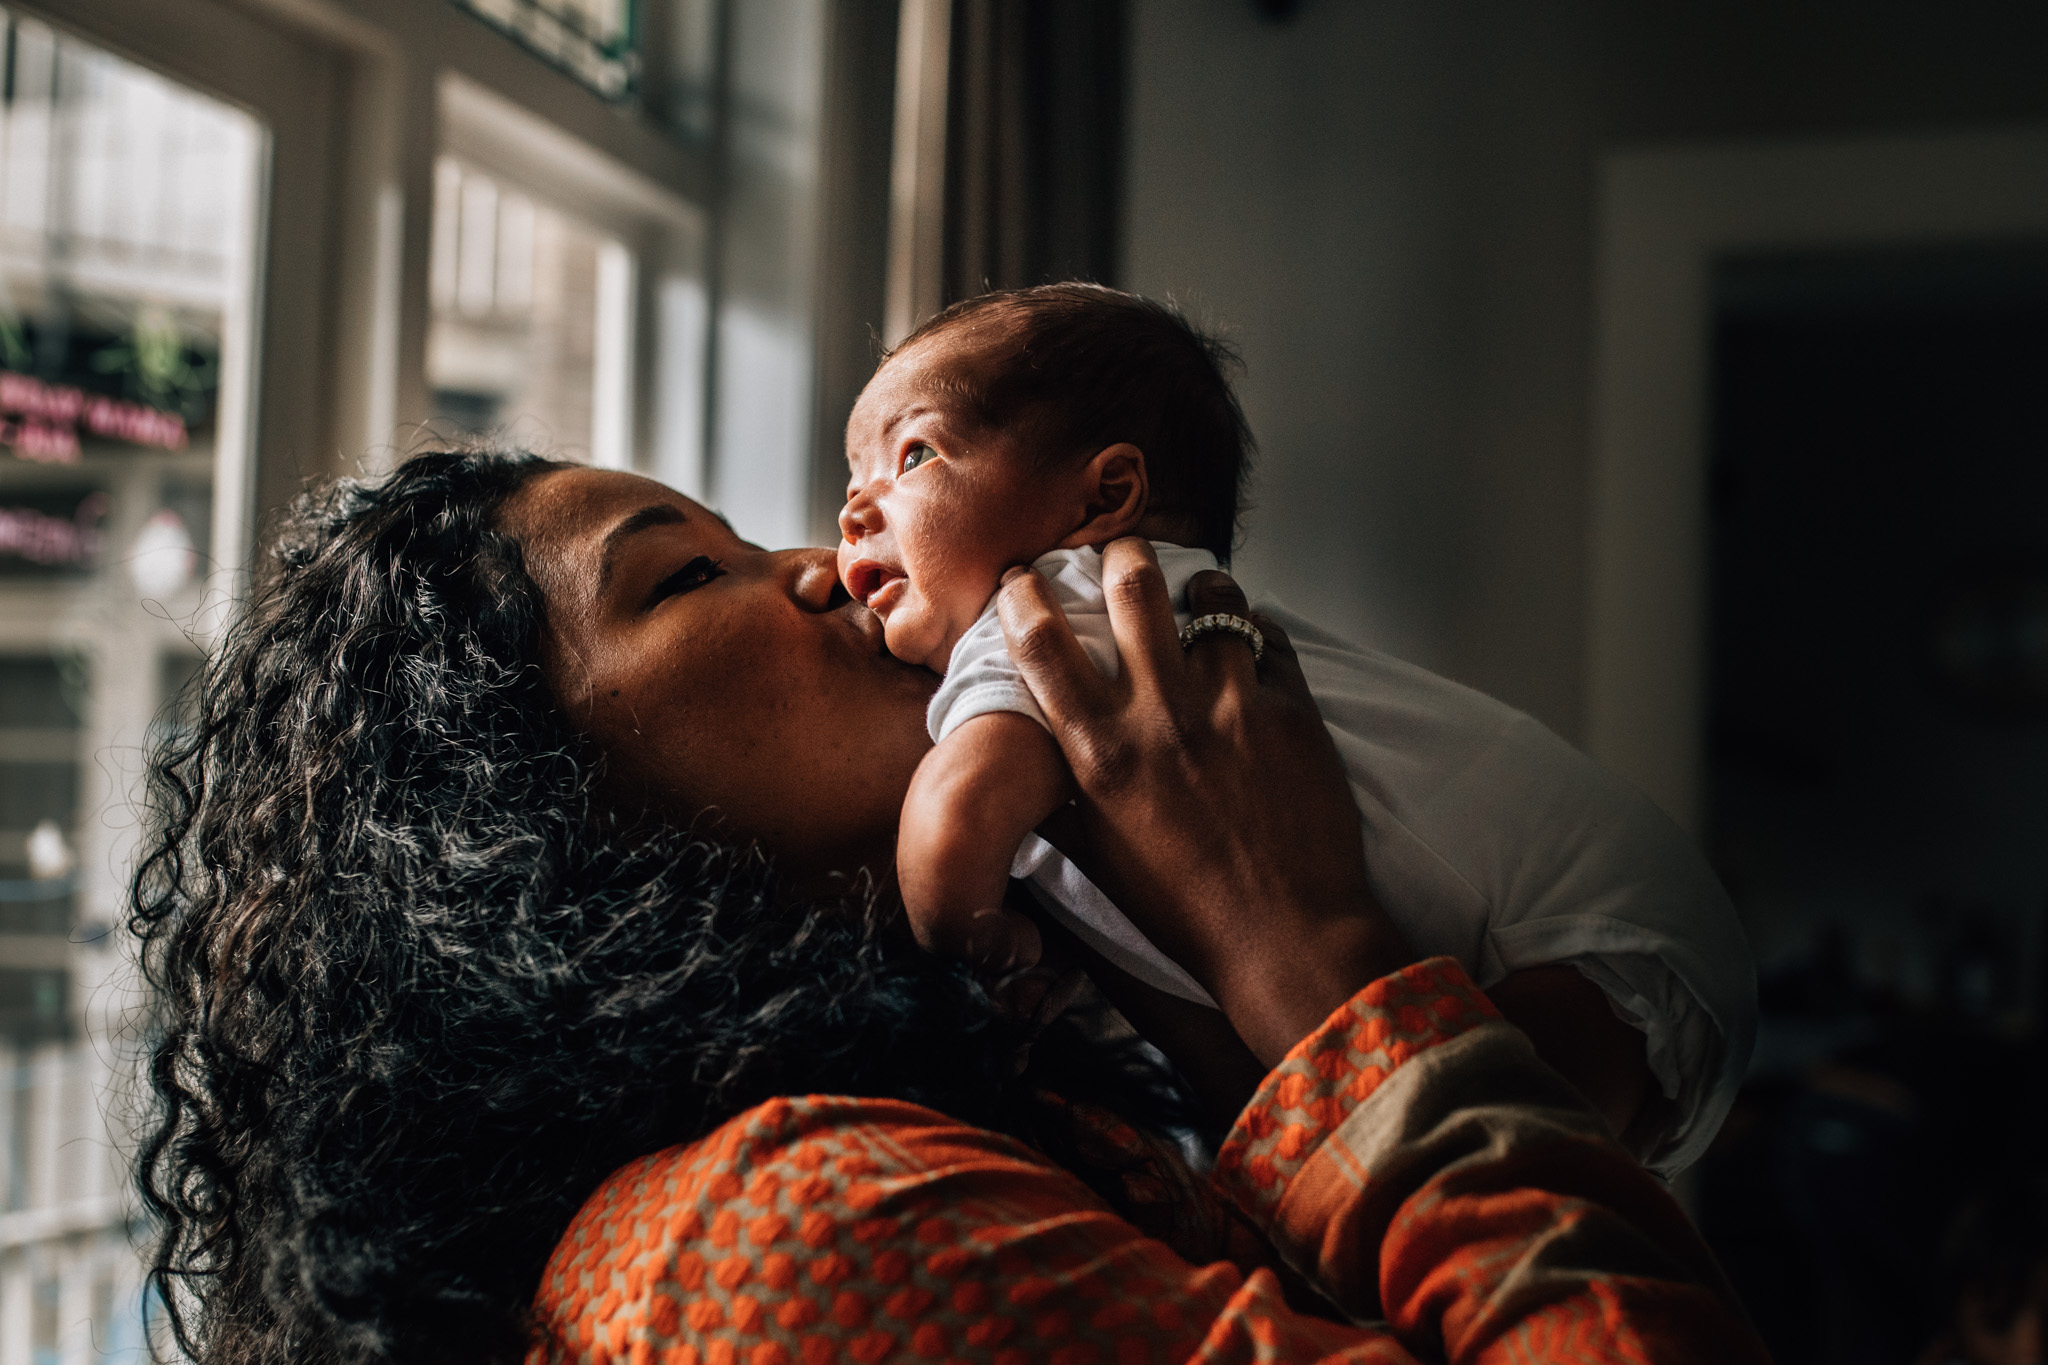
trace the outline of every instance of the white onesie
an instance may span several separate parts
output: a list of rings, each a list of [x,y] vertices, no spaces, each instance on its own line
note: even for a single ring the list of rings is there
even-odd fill
[[[1375,894],[1420,954],[1457,957],[1483,989],[1527,966],[1568,963],[1604,989],[1617,1015],[1645,1032],[1649,1065],[1675,1112],[1671,1124],[1640,1154],[1653,1169],[1672,1174],[1699,1157],[1727,1112],[1750,1056],[1755,1025],[1755,980],[1748,946],[1731,904],[1694,846],[1653,804],[1521,712],[1427,671],[1336,638],[1272,603],[1258,606],[1286,631],[1346,767],[1362,817],[1368,872]],[[1131,975],[1174,995],[1214,1006],[1199,984],[1157,948],[1076,868],[1036,835],[1026,837],[1011,867],[1055,918]],[[993,602],[957,644],[927,718],[935,742],[975,715],[1006,710],[1045,719],[1010,657]],[[1111,677],[1120,667],[1105,607],[1099,552],[1059,550],[1036,560],[1088,654]],[[1218,564],[1208,551],[1154,543],[1183,625],[1187,579]]]

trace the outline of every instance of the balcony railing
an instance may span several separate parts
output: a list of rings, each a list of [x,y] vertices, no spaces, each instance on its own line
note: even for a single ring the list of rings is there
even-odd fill
[[[635,94],[638,72],[637,35],[637,0],[452,0],[458,6],[512,37],[542,58],[572,75],[609,100],[625,100]]]

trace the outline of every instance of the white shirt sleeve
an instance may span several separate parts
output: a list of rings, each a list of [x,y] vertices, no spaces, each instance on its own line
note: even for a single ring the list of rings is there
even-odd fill
[[[1671,1120],[1638,1155],[1667,1175],[1695,1161],[1717,1130],[1740,1085],[1753,1046],[1756,1009],[1753,961],[1737,914],[1694,843],[1646,798],[1531,718],[1482,694],[1336,638],[1273,604],[1265,607],[1289,633],[1347,767],[1366,823],[1368,872],[1388,911],[1421,952],[1458,955],[1483,989],[1528,966],[1570,964],[1603,990],[1616,1014],[1645,1033],[1647,1063],[1671,1107]]]
[[[988,712],[1008,711],[1026,715],[1044,725],[1046,720],[1010,655],[993,598],[952,650],[944,679],[928,706],[928,729],[936,744],[969,719]],[[1035,561],[1033,567],[1044,577],[1082,647],[1105,677],[1116,678],[1121,664],[1108,618],[1100,552],[1084,548],[1052,551]],[[1177,608],[1183,605],[1186,581],[1198,571],[1216,568],[1216,558],[1208,551],[1157,543],[1153,545]]]
[[[928,729],[934,743],[941,743],[965,721],[986,713],[1004,711],[1026,715],[1045,726],[1045,719],[1008,650],[993,600],[954,646],[944,679],[928,705]]]

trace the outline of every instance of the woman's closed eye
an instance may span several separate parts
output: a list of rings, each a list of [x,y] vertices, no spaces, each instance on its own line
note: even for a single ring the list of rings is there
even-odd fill
[[[917,443],[909,448],[904,454],[902,462],[902,471],[906,473],[935,457],[937,453],[932,447],[924,443]]]
[[[689,592],[725,575],[726,570],[720,561],[707,556],[697,556],[656,584],[648,600],[649,608],[671,596]]]

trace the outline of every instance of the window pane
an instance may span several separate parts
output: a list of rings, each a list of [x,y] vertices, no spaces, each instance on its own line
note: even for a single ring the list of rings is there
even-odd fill
[[[114,1077],[131,1040],[119,1015],[138,1000],[117,925],[139,820],[132,808],[152,718],[203,642],[204,602],[232,582],[213,562],[213,543],[239,544],[247,475],[259,185],[268,137],[250,116],[21,15],[0,8],[0,653],[0,1207],[25,1214],[22,1237],[0,1262],[0,1317],[25,1361],[137,1356],[143,1279],[118,1198],[133,1137],[101,1102],[135,1092],[134,1076]],[[108,1209],[105,1226],[50,1216],[59,1210]]]
[[[616,467],[628,464],[633,260],[620,244],[599,231],[450,157],[438,164],[431,267],[432,313],[426,358],[437,418],[461,432],[494,433],[509,444]]]
[[[253,292],[252,212],[264,132],[249,116],[22,16],[0,11],[5,37],[0,76],[0,637],[0,968],[39,972],[64,965],[45,937],[68,935],[77,915],[104,926],[118,919],[123,855],[112,834],[134,824],[110,809],[127,801],[135,763],[112,745],[133,754],[157,704],[157,655],[190,648],[185,635],[208,577],[215,477],[223,429],[245,429],[227,406],[249,390],[246,305]]]

